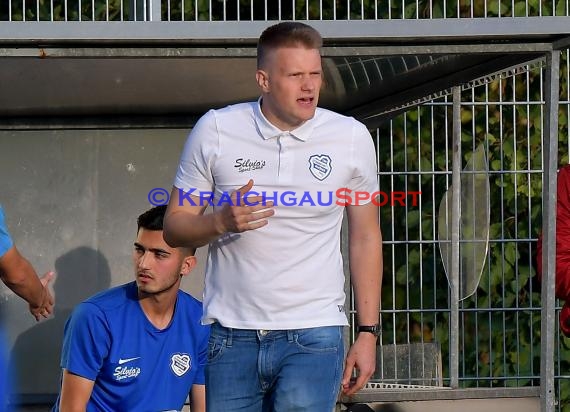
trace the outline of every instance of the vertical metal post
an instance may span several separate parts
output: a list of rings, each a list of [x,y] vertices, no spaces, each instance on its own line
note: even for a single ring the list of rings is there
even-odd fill
[[[138,7],[139,2],[136,1],[138,0],[128,0],[128,11],[126,14],[126,20],[129,21],[136,21],[140,20],[139,16]]]
[[[341,231],[341,251],[343,259],[343,269],[345,276],[345,282],[344,289],[346,297],[345,300],[345,312],[347,315],[349,324],[349,328],[343,328],[343,339],[346,356],[346,354],[356,329],[354,312],[355,308],[353,303],[349,259],[349,249],[348,226],[346,212],[344,213]]]
[[[161,0],[148,0],[149,4],[148,5],[149,15],[148,19],[151,21],[161,21]]]
[[[449,350],[450,362],[450,385],[453,389],[458,387],[459,364],[459,290],[460,268],[460,230],[461,208],[461,173],[462,165],[461,142],[461,88],[457,86],[453,88],[453,115],[452,154],[452,203],[451,226],[451,257],[450,280],[450,315],[449,320],[450,338],[449,342],[450,346]]]
[[[128,8],[129,12],[127,13],[126,20],[129,21],[137,21],[154,20],[154,9],[158,7],[158,20],[160,20],[160,0],[128,0]]]
[[[542,224],[543,238],[543,247],[542,256],[543,274],[541,292],[542,307],[541,312],[541,385],[540,389],[541,401],[541,412],[554,412],[554,360],[555,338],[555,280],[556,220],[558,141],[559,77],[560,51],[554,50],[547,55],[547,65],[544,85],[545,107],[544,111],[543,160],[543,220]]]

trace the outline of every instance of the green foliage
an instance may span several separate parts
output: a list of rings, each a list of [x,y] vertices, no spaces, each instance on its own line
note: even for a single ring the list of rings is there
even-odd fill
[[[461,302],[460,331],[460,381],[463,386],[519,386],[537,384],[540,373],[540,313],[531,309],[541,307],[539,290],[535,278],[535,261],[534,242],[525,239],[537,238],[541,227],[542,155],[541,137],[542,119],[540,73],[536,71],[495,82],[465,93],[462,99],[462,153],[464,166],[478,144],[485,144],[489,163],[491,195],[490,204],[491,215],[490,240],[486,265],[476,294]],[[382,231],[387,242],[396,242],[385,254],[383,308],[396,311],[419,309],[440,311],[431,323],[421,322],[417,312],[411,312],[407,327],[394,325],[395,330],[384,331],[398,342],[438,340],[441,344],[444,360],[448,355],[449,329],[448,316],[444,309],[449,307],[448,285],[437,246],[437,235],[434,231],[439,203],[451,183],[451,107],[440,105],[427,105],[398,116],[379,135],[391,140],[391,151],[379,149],[380,171],[395,170],[395,176],[380,176],[381,187],[399,190],[419,187],[422,191],[420,208],[381,208]],[[567,163],[566,108],[561,113],[559,125],[560,163]],[[562,382],[559,393],[562,410],[570,409],[570,393]],[[560,349],[560,374],[570,368],[570,350]],[[490,101],[486,106],[469,106],[468,101]],[[560,88],[562,94],[567,88],[567,79],[562,75]],[[446,174],[421,175],[428,169]],[[448,365],[444,363],[444,377],[448,372]],[[394,278],[390,273],[393,267],[396,272]],[[424,244],[431,239],[432,245]]]
[[[99,0],[94,2],[90,1],[70,0],[9,0],[11,8],[11,20],[16,21],[114,21],[121,20],[121,11],[124,20],[128,20],[132,19],[129,9],[131,2],[118,0]],[[0,9],[0,20],[8,20],[8,12],[7,7],[3,6],[6,8]]]

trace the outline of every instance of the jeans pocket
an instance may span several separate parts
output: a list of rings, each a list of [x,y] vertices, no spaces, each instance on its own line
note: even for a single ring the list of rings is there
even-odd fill
[[[212,334],[209,339],[208,346],[208,357],[207,361],[209,365],[215,362],[220,359],[223,353],[226,346],[227,339],[225,337],[217,336]]]
[[[338,352],[342,341],[341,327],[335,326],[330,327],[321,327],[298,330],[294,336],[295,343],[301,351],[311,353],[333,353]]]

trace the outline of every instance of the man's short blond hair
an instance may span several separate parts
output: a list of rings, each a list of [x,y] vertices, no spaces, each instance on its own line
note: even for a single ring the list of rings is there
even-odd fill
[[[283,22],[270,26],[264,30],[259,39],[257,47],[257,65],[258,69],[262,68],[264,64],[264,60],[269,51],[284,47],[303,47],[309,49],[316,49],[320,50],[322,46],[322,38],[319,32],[312,27],[306,24],[298,22]]]

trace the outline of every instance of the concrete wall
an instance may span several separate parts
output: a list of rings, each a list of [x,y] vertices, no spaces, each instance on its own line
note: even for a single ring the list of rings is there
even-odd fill
[[[54,318],[36,324],[24,302],[2,285],[0,289],[0,310],[12,350],[12,363],[19,377],[19,392],[28,400],[38,399],[58,393],[59,358],[64,324],[74,306],[96,292],[132,280],[134,275],[131,260],[132,243],[136,234],[136,217],[151,206],[147,197],[150,190],[158,187],[170,190],[180,155],[188,130],[144,130],[111,130],[0,131],[0,202],[4,207],[9,228],[17,246],[40,273],[55,269],[58,276],[54,286],[56,309]],[[183,288],[201,299],[204,251],[199,251],[200,265],[194,273],[184,281]]]

